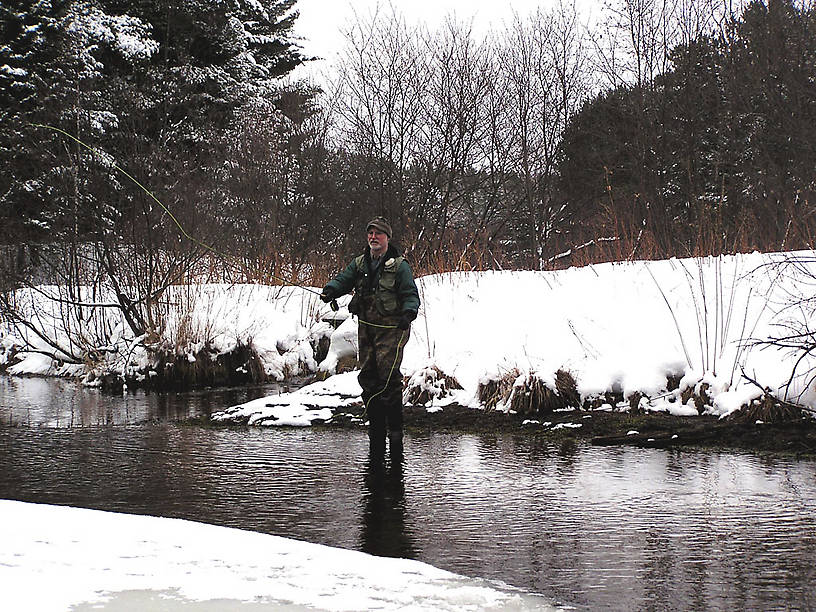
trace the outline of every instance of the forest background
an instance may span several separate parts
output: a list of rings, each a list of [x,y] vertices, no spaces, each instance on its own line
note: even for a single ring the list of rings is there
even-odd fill
[[[68,0],[22,0],[0,5],[0,312],[14,319],[13,289],[49,283],[68,288],[59,299],[78,308],[109,307],[119,309],[136,337],[156,328],[168,287],[200,282],[322,284],[361,248],[365,222],[376,213],[389,217],[417,274],[461,270],[510,269],[546,270],[598,262],[813,248],[816,221],[816,4],[811,0],[611,0],[593,25],[585,25],[573,4],[527,14],[481,37],[453,18],[437,29],[411,25],[390,6],[352,25],[331,79],[319,84],[286,76],[306,61],[293,34],[297,0]],[[71,289],[88,286],[103,305]]]

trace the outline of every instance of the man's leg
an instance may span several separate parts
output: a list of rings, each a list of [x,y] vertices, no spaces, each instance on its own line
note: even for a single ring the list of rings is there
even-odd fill
[[[388,405],[387,412],[387,422],[389,446],[392,460],[398,461],[402,461],[403,445],[403,408],[401,398]]]
[[[395,330],[385,330],[379,335],[376,347],[379,375],[383,381],[383,387],[381,396],[386,419],[389,440],[392,451],[402,452],[403,438],[402,375],[400,370],[403,354],[403,349],[409,338],[409,331]]]
[[[358,381],[362,389],[361,396],[369,423],[368,431],[370,446],[370,454],[374,457],[384,457],[386,440],[387,418],[384,404],[381,397],[385,382],[380,379],[378,362],[376,329],[361,323],[358,328],[360,372],[358,376]]]
[[[370,455],[375,458],[380,458],[384,456],[386,445],[386,436],[387,424],[385,408],[377,397],[370,401],[368,412],[369,426],[368,430]]]

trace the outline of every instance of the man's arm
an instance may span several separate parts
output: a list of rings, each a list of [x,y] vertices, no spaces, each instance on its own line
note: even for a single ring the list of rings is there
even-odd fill
[[[323,289],[323,293],[331,296],[332,299],[342,296],[352,291],[355,287],[357,275],[357,265],[353,259],[344,270],[328,283]]]
[[[407,314],[411,314],[413,319],[417,315],[420,304],[419,294],[410,266],[407,261],[403,260],[398,268],[396,282],[396,287],[402,313]]]

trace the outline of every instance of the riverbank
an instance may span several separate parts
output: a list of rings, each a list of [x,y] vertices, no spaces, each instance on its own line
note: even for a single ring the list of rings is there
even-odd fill
[[[749,451],[789,454],[806,457],[816,457],[816,420],[806,412],[766,412],[770,420],[762,421],[746,410],[738,411],[725,418],[710,415],[682,416],[650,411],[562,409],[534,418],[506,411],[475,408],[455,403],[435,407],[409,406],[404,407],[404,429],[411,435],[438,433],[520,434],[567,445],[580,442],[601,446],[631,446],[647,448],[674,448],[693,447],[737,449]],[[348,395],[336,395],[337,407],[319,406],[315,398],[325,396],[312,394],[312,407],[297,403],[287,403],[285,393],[274,406],[272,398],[262,398],[213,415],[211,419],[197,419],[196,424],[287,427],[309,426],[322,429],[365,429],[365,413],[358,399]]]
[[[760,452],[779,453],[811,458],[816,457],[816,420],[807,417],[797,421],[774,423],[747,423],[710,416],[684,417],[661,413],[638,413],[602,411],[569,410],[552,413],[541,419],[531,419],[503,412],[476,410],[458,405],[451,405],[430,413],[423,407],[405,407],[405,430],[413,435],[435,432],[466,433],[519,433],[567,445],[574,442],[584,442],[602,446],[631,446],[647,448],[680,448],[689,447],[724,448]],[[361,427],[360,419],[341,417],[326,423],[313,423],[317,427]],[[362,414],[362,408],[350,411],[358,416]]]
[[[267,534],[185,520],[4,500],[0,500],[4,520],[0,529],[5,544],[0,552],[0,575],[4,582],[4,600],[12,610],[193,610],[400,610],[408,607],[418,610],[556,610],[545,597],[507,586],[458,575],[418,561],[377,557],[353,550],[346,550]]]
[[[807,344],[811,314],[808,300],[816,266],[813,251],[614,263],[557,271],[488,271],[435,274],[416,279],[423,302],[404,349],[402,370],[409,394],[406,403],[438,407],[455,404],[486,411],[515,412],[532,420],[566,407],[664,413],[674,416],[724,417],[765,398],[789,398],[812,410],[816,409],[816,355]],[[240,385],[318,375],[332,381],[356,365],[358,321],[348,315],[343,296],[338,314],[302,288],[253,285],[192,285],[172,288],[174,309],[157,337],[134,337],[113,309],[99,314],[106,324],[94,327],[102,336],[84,332],[85,319],[70,324],[60,317],[63,300],[51,305],[42,290],[17,295],[26,320],[37,321],[53,315],[35,331],[20,325],[0,326],[0,367],[12,374],[70,374],[101,387],[107,379],[127,386],[182,390],[197,386]],[[248,424],[301,425],[326,415],[307,414],[304,410],[338,407],[336,390],[325,388],[323,398],[274,398],[272,415],[261,409],[246,415]],[[52,358],[55,346],[72,346],[73,361]],[[95,338],[87,351],[74,336],[81,332],[82,339]],[[361,391],[352,389],[342,400],[348,405]],[[785,337],[802,338],[801,344],[780,341]],[[750,422],[772,420],[759,415]],[[45,331],[55,336],[44,344]]]

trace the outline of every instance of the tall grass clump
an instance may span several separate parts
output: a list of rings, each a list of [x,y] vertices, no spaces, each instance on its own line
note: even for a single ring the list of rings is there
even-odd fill
[[[730,257],[733,263],[730,267],[725,257],[721,255],[716,257],[694,258],[690,263],[680,260],[671,260],[672,269],[682,275],[685,294],[689,299],[692,307],[692,325],[688,325],[687,317],[669,299],[669,291],[661,285],[647,262],[645,267],[660,293],[672,319],[689,370],[704,373],[709,373],[723,380],[730,386],[734,385],[737,369],[744,361],[746,345],[745,339],[757,325],[767,305],[767,299],[754,320],[750,321],[752,303],[755,297],[754,288],[751,284],[751,275],[740,270],[740,256]]]
[[[547,414],[560,409],[580,407],[581,401],[573,374],[560,368],[553,377],[546,379],[534,371],[522,372],[515,368],[500,375],[485,378],[480,382],[477,392],[478,400],[488,409],[502,408],[521,415],[536,415]]]
[[[403,403],[410,405],[423,405],[449,397],[453,391],[463,389],[456,378],[445,373],[437,365],[430,365],[419,369],[411,375],[406,383],[403,395]]]
[[[477,389],[477,398],[480,404],[489,410],[495,409],[509,397],[516,379],[521,375],[521,371],[516,368],[512,369],[492,375],[485,376],[479,381]]]
[[[553,380],[548,381],[543,379],[537,374],[530,372],[517,378],[513,385],[507,404],[510,410],[522,415],[539,415],[551,413],[560,409],[580,407],[580,398],[577,392],[575,379],[568,371],[561,369],[556,372]]]

